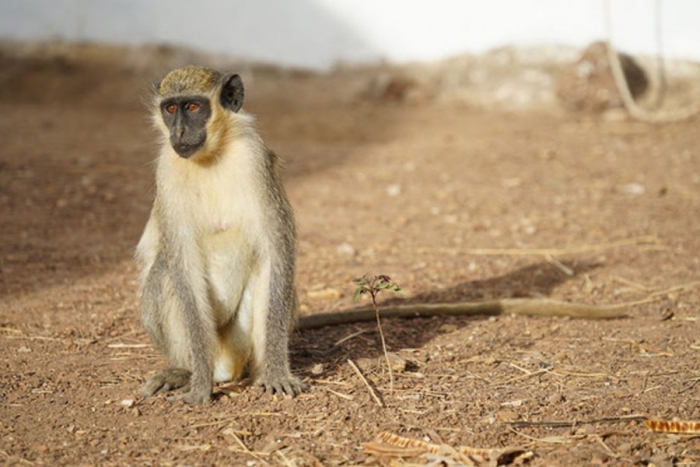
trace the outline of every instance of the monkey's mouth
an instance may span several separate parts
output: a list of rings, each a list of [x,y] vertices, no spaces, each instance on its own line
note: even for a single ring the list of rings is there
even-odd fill
[[[175,144],[172,146],[175,152],[181,157],[187,159],[194,155],[201,147],[201,144],[195,145],[182,143],[178,144]]]

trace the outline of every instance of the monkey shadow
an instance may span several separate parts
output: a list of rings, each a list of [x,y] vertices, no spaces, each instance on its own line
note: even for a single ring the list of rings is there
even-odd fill
[[[526,266],[501,276],[462,283],[446,289],[426,292],[406,300],[394,299],[388,300],[379,305],[407,305],[416,304],[473,302],[511,298],[548,298],[556,287],[601,266],[598,262],[567,261],[561,263],[571,271],[571,276],[547,261]],[[334,374],[340,366],[346,364],[348,359],[356,360],[379,358],[383,353],[376,321],[332,326],[316,329],[303,329],[295,332],[291,345],[291,365],[301,376],[312,379],[326,378]],[[448,323],[452,326],[465,327],[478,320],[489,319],[493,314],[485,314],[460,317],[436,316],[431,317],[383,319],[382,326],[389,352],[406,348],[421,348],[445,331],[444,325]],[[319,363],[323,369],[319,374]]]

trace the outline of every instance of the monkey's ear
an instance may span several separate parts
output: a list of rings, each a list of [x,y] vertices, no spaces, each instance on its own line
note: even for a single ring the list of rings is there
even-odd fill
[[[225,78],[221,91],[220,102],[223,107],[233,112],[238,112],[242,106],[244,101],[244,88],[242,80],[238,74],[233,74],[226,77]]]

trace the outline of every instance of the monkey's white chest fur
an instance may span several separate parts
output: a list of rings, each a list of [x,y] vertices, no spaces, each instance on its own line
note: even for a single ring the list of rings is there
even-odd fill
[[[161,184],[169,191],[164,199],[165,216],[169,225],[180,226],[178,232],[171,232],[176,247],[188,260],[185,273],[193,282],[201,281],[201,286],[195,287],[197,308],[205,311],[207,319],[218,334],[218,348],[210,350],[214,353],[214,381],[225,381],[240,378],[250,358],[256,337],[253,310],[261,310],[260,303],[264,302],[266,291],[257,286],[269,272],[266,267],[268,247],[265,243],[259,212],[263,203],[259,197],[263,188],[258,181],[253,158],[261,156],[244,144],[240,144],[218,162],[216,167],[200,166],[172,154],[164,156],[159,164],[158,177],[167,177],[167,184]]]

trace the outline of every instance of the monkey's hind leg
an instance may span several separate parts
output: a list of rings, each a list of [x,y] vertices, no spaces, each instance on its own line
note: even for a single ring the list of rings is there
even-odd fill
[[[291,374],[289,366],[288,348],[289,334],[294,316],[296,303],[296,297],[290,277],[276,277],[274,281],[269,280],[271,271],[267,270],[255,280],[253,308],[253,357],[252,368],[253,384],[261,388],[268,393],[286,394],[293,397],[305,391],[307,386],[298,378]]]
[[[159,393],[163,393],[182,388],[186,393],[189,389],[191,371],[181,368],[176,368],[167,368],[155,375],[149,378],[143,386],[142,391],[143,397],[149,397]]]
[[[186,341],[185,335],[186,331],[181,314],[181,307],[178,302],[163,254],[159,252],[149,272],[143,287],[141,302],[141,317],[145,328],[155,347],[166,356],[169,366],[147,380],[142,387],[142,396],[147,397],[180,389],[184,389],[185,394],[189,391],[192,376],[191,365],[187,352],[182,343]]]

